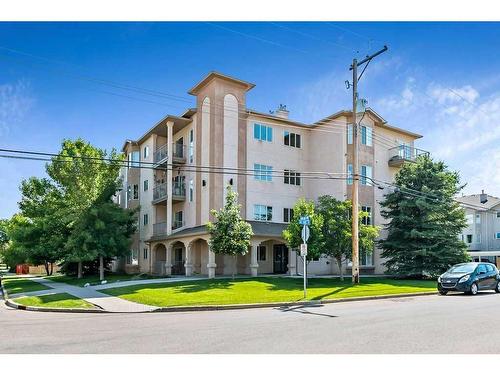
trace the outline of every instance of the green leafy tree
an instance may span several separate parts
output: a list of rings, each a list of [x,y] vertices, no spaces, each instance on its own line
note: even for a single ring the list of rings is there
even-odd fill
[[[104,150],[100,149],[81,139],[71,140],[66,139],[62,141],[61,150],[57,156],[52,158],[52,162],[46,168],[48,174],[60,190],[66,204],[70,208],[67,212],[67,224],[71,230],[81,216],[97,201],[103,192],[111,186],[117,187],[115,183],[117,181],[123,155],[118,153],[113,149],[109,154]],[[85,250],[78,247],[71,246],[72,241],[66,246],[67,254],[65,262],[78,262],[78,278],[82,278],[82,262],[94,260],[95,252]]]
[[[60,191],[50,180],[33,177],[22,182],[21,187],[22,198],[19,204],[21,213],[10,225],[9,235],[12,241],[13,252],[18,255],[24,254],[27,262],[37,265],[44,265],[47,275],[51,275],[53,271],[53,264],[65,258],[65,244],[69,234],[67,222],[68,207],[66,206]]]
[[[283,232],[282,235],[289,247],[298,252],[300,251],[300,246],[303,242],[301,237],[302,225],[299,224],[299,220],[301,216],[309,216],[310,220],[310,236],[307,243],[308,247],[308,252],[305,261],[307,266],[311,260],[316,259],[324,255],[324,238],[322,229],[323,225],[323,217],[316,211],[314,202],[300,198],[295,204],[293,210],[293,216],[287,227]]]
[[[8,220],[2,220],[1,225],[2,226],[0,230],[2,231],[3,245],[1,252],[1,259],[11,270],[18,264],[26,263],[28,256],[26,252],[23,248],[16,247],[14,242],[11,240],[12,236],[12,232],[16,226],[27,219],[17,214]]]
[[[340,279],[343,280],[343,274],[342,263],[346,260],[352,260],[352,220],[350,214],[352,210],[352,202],[348,200],[342,201],[328,195],[318,197],[317,211],[323,218],[323,224],[322,229],[324,241],[324,246],[323,253],[335,259],[340,271]],[[371,254],[375,244],[375,240],[379,233],[379,228],[375,226],[363,224],[363,219],[369,215],[361,210],[359,220],[359,243],[360,251],[364,253]]]
[[[9,220],[5,219],[0,219],[0,262],[3,261],[3,255],[7,248],[9,243],[8,228]]]
[[[459,240],[459,235],[466,226],[465,212],[453,198],[463,188],[458,173],[450,171],[443,162],[435,162],[428,156],[420,156],[415,163],[405,163],[395,177],[395,182],[398,187],[392,192],[386,195],[382,205],[382,216],[389,220],[386,226],[388,234],[386,239],[378,241],[383,249],[382,256],[387,259],[385,263],[390,273],[411,277],[419,278],[438,275],[444,271],[453,264],[469,260],[466,244]]]
[[[99,259],[99,268],[100,280],[104,279],[104,258],[122,257],[128,254],[132,235],[136,230],[137,221],[136,214],[136,210],[124,209],[119,206],[112,201],[112,197],[116,191],[116,186],[114,182],[104,190],[101,195],[83,214],[75,223],[70,237],[68,241],[68,247],[74,249],[79,249],[80,253],[76,255],[80,260]]]
[[[245,255],[248,251],[250,244],[250,240],[253,233],[251,225],[242,218],[240,212],[241,206],[238,202],[238,196],[236,192],[232,190],[230,186],[227,186],[226,201],[224,207],[219,210],[212,210],[211,212],[216,221],[207,223],[207,228],[210,235],[209,245],[214,253],[229,255],[233,256],[234,261],[233,274],[233,279],[238,255]]]

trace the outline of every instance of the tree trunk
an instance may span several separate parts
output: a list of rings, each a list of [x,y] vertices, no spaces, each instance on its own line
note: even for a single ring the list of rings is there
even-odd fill
[[[100,281],[104,280],[104,267],[103,256],[100,256],[99,259],[99,269],[100,277]]]
[[[235,275],[237,266],[237,255],[233,255],[233,264],[232,277],[233,281],[235,279]]]
[[[82,277],[82,261],[79,261],[78,264],[78,279],[81,279]]]
[[[336,258],[339,269],[340,277],[340,281],[344,281],[344,278],[342,266],[342,259],[343,258],[340,257]]]
[[[51,262],[50,265],[50,274],[52,277],[53,273],[53,262]]]
[[[48,264],[47,260],[46,262],[45,260],[44,265],[47,277],[48,276],[50,276]]]

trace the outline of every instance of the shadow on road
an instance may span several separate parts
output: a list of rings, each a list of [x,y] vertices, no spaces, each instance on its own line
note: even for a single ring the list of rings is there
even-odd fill
[[[305,309],[314,308],[319,308],[323,307],[323,305],[317,304],[315,305],[308,306],[306,307],[302,306],[290,307],[280,307],[276,309],[282,312],[292,312],[304,314],[322,316],[331,318],[335,318],[339,316],[309,311]]]

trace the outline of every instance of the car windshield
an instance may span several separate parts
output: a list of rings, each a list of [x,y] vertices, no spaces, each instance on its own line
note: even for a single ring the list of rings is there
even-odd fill
[[[472,272],[476,269],[477,265],[478,264],[459,264],[461,265],[457,265],[450,268],[448,272],[451,273],[468,273]]]

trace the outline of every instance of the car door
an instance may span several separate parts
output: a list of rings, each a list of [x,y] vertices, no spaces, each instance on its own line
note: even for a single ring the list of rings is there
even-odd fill
[[[478,287],[478,288],[482,290],[490,288],[490,284],[489,277],[486,265],[481,263],[478,267],[477,271],[478,283],[477,281]]]
[[[497,273],[496,269],[493,265],[489,264],[487,266],[488,270],[488,274],[489,288],[494,289],[496,285],[496,277]]]

